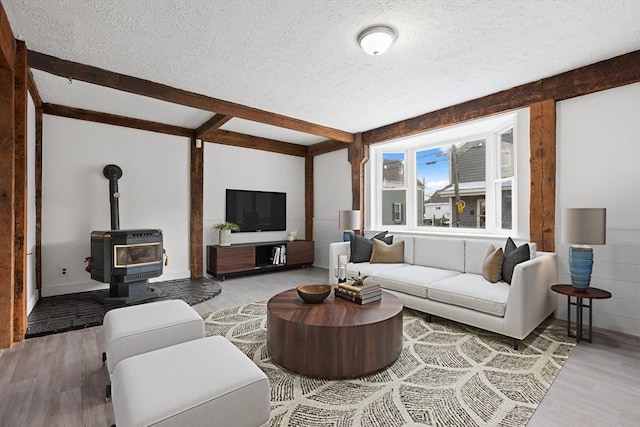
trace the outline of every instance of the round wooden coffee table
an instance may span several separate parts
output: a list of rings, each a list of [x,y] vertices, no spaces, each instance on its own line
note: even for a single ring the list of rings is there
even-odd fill
[[[267,303],[267,349],[272,360],[287,370],[306,376],[324,379],[337,379],[356,378],[379,371],[397,360],[402,348],[403,333],[402,312],[403,307],[401,301],[393,295],[383,291],[382,300],[362,305],[330,295],[324,302],[317,304],[309,304],[302,301],[294,288],[276,295]]]

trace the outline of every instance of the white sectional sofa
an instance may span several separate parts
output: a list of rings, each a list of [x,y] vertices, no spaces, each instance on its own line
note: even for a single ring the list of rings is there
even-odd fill
[[[519,340],[526,338],[537,326],[555,310],[557,300],[550,288],[557,280],[557,262],[555,253],[536,252],[534,243],[529,243],[531,259],[517,264],[514,269],[511,284],[502,281],[492,283],[484,279],[482,272],[484,261],[490,244],[496,247],[504,246],[506,239],[494,240],[448,237],[395,236],[394,241],[404,240],[404,263],[372,263],[368,262],[354,263],[349,260],[347,267],[347,278],[359,274],[370,276],[367,280],[380,284],[382,288],[397,296],[406,307],[426,313],[429,321],[432,314],[514,338],[514,349],[518,347]],[[329,255],[330,262],[329,279],[332,284],[337,284],[338,255],[350,255],[350,242],[338,242],[330,244]]]

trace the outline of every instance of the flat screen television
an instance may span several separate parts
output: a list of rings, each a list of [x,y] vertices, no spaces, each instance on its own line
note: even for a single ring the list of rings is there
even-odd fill
[[[240,228],[240,232],[281,231],[286,230],[286,193],[277,192],[255,191],[226,189],[226,221],[236,223]]]

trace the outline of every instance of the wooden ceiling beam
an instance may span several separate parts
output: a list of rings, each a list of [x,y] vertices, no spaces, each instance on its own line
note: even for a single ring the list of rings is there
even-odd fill
[[[346,144],[342,142],[333,140],[326,140],[314,144],[308,147],[309,155],[311,156],[315,156],[328,153],[339,150],[349,148],[350,144]]]
[[[199,138],[206,133],[212,130],[218,129],[226,123],[233,118],[232,116],[219,114],[215,114],[214,116],[205,122],[195,130],[195,137]]]
[[[208,142],[245,148],[255,149],[277,153],[301,157],[306,157],[308,152],[308,147],[306,146],[260,137],[242,134],[218,129],[210,132],[202,136],[202,139]]]
[[[435,129],[520,108],[526,107],[533,103],[541,101],[541,82],[537,81],[472,100],[431,112],[412,118],[371,130],[363,133],[363,143],[367,145],[392,139],[414,135]]]
[[[193,137],[195,131],[191,129],[160,123],[99,112],[54,104],[42,103],[42,113],[63,117],[112,125],[178,136]],[[201,136],[203,140],[216,143],[273,152],[301,157],[308,156],[308,147],[276,140],[216,129],[209,131]],[[348,147],[348,144],[341,143],[344,147]]]
[[[559,101],[625,85],[640,81],[640,50],[605,60],[547,78],[542,80],[543,99],[551,99]]]
[[[550,77],[462,103],[364,132],[363,140],[366,145],[408,136],[474,119],[525,107],[550,99],[558,101],[638,82],[640,81],[640,50],[629,53]]]
[[[212,112],[289,129],[301,132],[325,137],[345,142],[353,142],[355,136],[348,132],[316,124],[274,113],[238,104],[175,88],[162,84],[58,58],[34,51],[29,51],[28,59],[30,67],[55,75],[82,81],[160,100]]]
[[[63,117],[106,124],[166,134],[187,137],[193,136],[193,131],[192,129],[139,119],[99,112],[54,104],[43,103],[43,113]]]

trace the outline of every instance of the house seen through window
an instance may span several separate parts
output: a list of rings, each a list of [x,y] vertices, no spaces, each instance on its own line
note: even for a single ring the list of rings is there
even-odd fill
[[[403,207],[406,206],[407,198],[407,192],[405,180],[405,157],[404,153],[383,153],[383,174],[382,193],[383,209],[381,213],[382,221],[382,225],[406,225],[405,217],[403,214]]]

